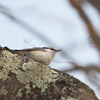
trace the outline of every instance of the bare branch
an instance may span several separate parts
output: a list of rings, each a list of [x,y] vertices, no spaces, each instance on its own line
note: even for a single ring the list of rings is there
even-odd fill
[[[76,8],[80,15],[84,21],[86,25],[88,30],[89,30],[89,34],[91,38],[98,50],[100,53],[100,37],[96,32],[93,27],[90,21],[82,9],[80,5],[80,2],[77,0],[69,0],[73,7]]]
[[[100,0],[86,0],[90,3],[100,12]]]

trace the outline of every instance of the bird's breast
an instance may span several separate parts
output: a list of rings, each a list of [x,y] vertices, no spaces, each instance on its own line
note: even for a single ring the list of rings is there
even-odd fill
[[[43,64],[48,65],[51,63],[52,59],[52,58],[49,52],[39,51],[30,51],[32,52],[28,52],[26,55],[26,56],[31,58],[35,61],[39,62]]]

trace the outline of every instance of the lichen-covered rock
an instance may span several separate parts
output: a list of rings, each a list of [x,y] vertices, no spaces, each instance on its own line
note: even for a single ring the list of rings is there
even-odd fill
[[[92,89],[91,90],[88,86],[72,76],[69,75],[65,73],[58,71],[40,63],[36,62],[31,59],[28,59],[25,57],[17,55],[17,53],[13,53],[14,51],[7,48],[4,48],[0,47],[0,100],[98,100],[98,99],[95,95]]]

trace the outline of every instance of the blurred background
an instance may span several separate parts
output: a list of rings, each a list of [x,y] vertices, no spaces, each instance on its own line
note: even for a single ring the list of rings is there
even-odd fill
[[[100,0],[0,0],[0,44],[2,47],[6,46],[11,49],[22,49],[27,48],[40,47],[51,46],[57,49],[62,49],[62,51],[57,54],[53,61],[50,65],[50,67],[54,68],[67,73],[77,78],[91,87],[99,98],[100,98]]]

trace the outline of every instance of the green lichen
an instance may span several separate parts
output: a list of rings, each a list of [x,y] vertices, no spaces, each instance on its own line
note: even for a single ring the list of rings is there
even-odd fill
[[[25,63],[20,67],[25,71],[17,70],[17,73],[15,72],[17,76],[17,79],[22,83],[26,85],[30,83],[31,81],[33,84],[33,88],[37,87],[41,89],[42,92],[46,91],[45,90],[51,82],[54,83],[57,79],[58,73],[56,71],[52,70],[48,67],[46,67],[46,66],[33,61],[34,60],[31,60],[27,63]],[[28,85],[27,88],[28,89],[29,89]]]
[[[61,100],[78,100],[80,99],[70,98],[72,97],[66,98],[62,97]]]
[[[21,91],[23,90],[21,89],[20,88],[16,96],[17,97],[21,97],[22,95]]]
[[[2,78],[2,80],[6,80],[8,77],[9,72],[11,72],[15,74],[16,74],[17,79],[23,84],[24,84],[26,89],[27,89],[27,92],[31,91],[30,90],[30,81],[32,84],[33,88],[36,88],[37,87],[41,89],[41,92],[45,92],[46,88],[48,87],[50,83],[55,83],[58,78],[57,79],[58,74],[57,72],[53,70],[49,67],[42,64],[34,61],[30,59],[31,60],[27,61],[27,63],[20,60],[19,56],[17,54],[13,54],[8,51],[7,52],[6,50],[2,52],[3,57],[2,55],[0,58],[0,65],[2,68],[2,70],[0,70],[0,78]]]
[[[3,70],[0,70],[0,77],[2,80],[6,80],[8,77],[9,72],[13,70],[15,70],[15,69],[18,65],[20,61],[19,60],[16,54],[13,54],[8,51],[4,50],[3,52],[2,50],[2,56],[0,58],[0,68]]]
[[[5,86],[1,86],[3,87],[0,89],[0,94],[6,95],[8,92],[5,88]]]
[[[25,87],[26,91],[26,95],[27,94],[29,93],[31,88],[30,87],[28,83]]]

